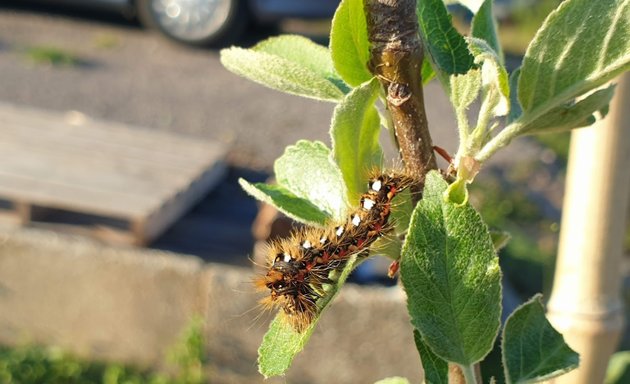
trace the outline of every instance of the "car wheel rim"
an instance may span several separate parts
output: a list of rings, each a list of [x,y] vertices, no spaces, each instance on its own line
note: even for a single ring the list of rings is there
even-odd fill
[[[157,22],[164,30],[173,36],[186,40],[198,40],[206,38],[218,32],[228,19],[230,11],[230,4],[232,0],[153,0],[151,8]]]

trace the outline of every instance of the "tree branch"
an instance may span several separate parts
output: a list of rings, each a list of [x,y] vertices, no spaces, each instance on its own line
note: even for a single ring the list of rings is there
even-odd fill
[[[391,114],[400,154],[407,172],[419,178],[421,184],[415,187],[414,192],[421,192],[426,172],[437,167],[425,112],[422,85],[421,71],[424,54],[422,43],[418,31],[418,23],[415,10],[416,0],[365,0],[364,4],[367,22],[368,38],[370,45],[370,60],[368,64],[371,72],[379,79],[386,93],[386,105]],[[414,193],[417,201],[422,195]]]

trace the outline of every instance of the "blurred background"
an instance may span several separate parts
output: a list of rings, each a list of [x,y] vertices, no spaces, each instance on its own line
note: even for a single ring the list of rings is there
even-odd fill
[[[292,224],[269,208],[262,208],[237,185],[240,177],[257,183],[272,177],[273,161],[298,139],[329,141],[328,129],[334,105],[282,94],[233,75],[220,65],[218,48],[230,45],[249,46],[278,33],[301,34],[327,46],[331,17],[338,2],[321,0],[181,1],[170,0],[104,1],[0,1],[0,151],[6,164],[0,170],[0,294],[0,383],[242,383],[263,382],[256,370],[256,349],[266,328],[267,317],[260,315],[251,281],[253,259],[267,237],[286,233]],[[507,281],[507,312],[538,291],[548,297],[556,254],[569,140],[568,133],[520,139],[490,161],[473,187],[472,201],[492,227],[509,231],[513,237],[499,256]],[[345,288],[283,383],[370,382],[396,374],[418,381],[420,370],[400,288],[383,278],[387,262],[375,262],[354,275],[355,284]],[[517,67],[532,36],[559,0],[496,0],[495,7],[509,71]],[[449,101],[435,81],[424,90],[434,143],[454,153],[458,145],[455,120]],[[471,15],[464,8],[451,7],[457,27],[466,31]],[[620,350],[630,348],[630,338],[625,334]],[[626,231],[626,256],[630,247],[630,231]],[[372,329],[387,329],[382,335],[373,335]],[[502,375],[489,366],[488,373]]]

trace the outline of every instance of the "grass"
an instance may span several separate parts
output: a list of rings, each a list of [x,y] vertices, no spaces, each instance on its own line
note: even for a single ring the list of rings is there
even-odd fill
[[[30,61],[36,64],[43,64],[61,67],[61,66],[68,67],[77,65],[79,62],[78,58],[73,54],[55,46],[42,45],[40,46],[34,46],[26,49],[25,54]]]
[[[193,319],[182,335],[180,339],[168,354],[173,369],[168,374],[152,371],[118,363],[106,362],[98,362],[82,359],[62,351],[58,348],[30,345],[18,347],[0,347],[0,383],[7,384],[162,384],[201,384],[206,382],[203,368],[204,358],[203,325],[201,319]]]
[[[114,49],[119,47],[121,43],[119,36],[112,34],[107,33],[103,33],[95,36],[93,40],[93,43],[96,48],[105,49]]]

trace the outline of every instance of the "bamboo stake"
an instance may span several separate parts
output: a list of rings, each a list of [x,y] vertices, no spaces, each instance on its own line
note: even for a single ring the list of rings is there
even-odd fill
[[[557,330],[563,334],[567,343],[580,354],[580,368],[551,382],[560,384],[603,383],[609,358],[616,348],[624,323],[620,294],[622,246],[625,229],[630,179],[630,107],[630,72],[620,77],[608,117],[599,121],[591,127],[575,130],[572,134],[558,258],[553,288],[548,307],[548,318]]]

